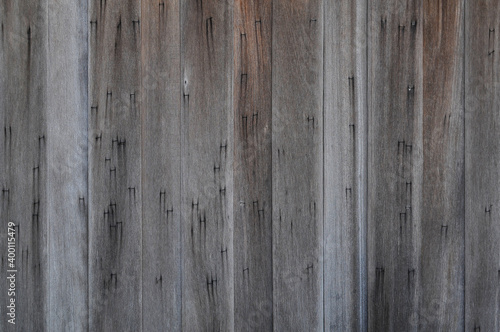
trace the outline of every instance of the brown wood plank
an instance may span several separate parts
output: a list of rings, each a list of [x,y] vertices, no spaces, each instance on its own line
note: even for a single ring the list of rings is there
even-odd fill
[[[323,233],[323,46],[323,27],[322,2],[314,0],[292,1],[273,1],[272,92],[272,131],[273,245],[273,297],[274,331],[305,330],[323,330],[323,268],[322,255]]]
[[[28,331],[48,329],[48,300],[51,294],[48,285],[49,276],[48,253],[48,231],[49,227],[47,187],[48,169],[46,150],[47,122],[47,11],[48,1],[31,0],[22,2],[4,1],[0,3],[1,36],[0,57],[0,116],[2,135],[0,150],[1,193],[0,202],[0,212],[2,224],[0,231],[1,263],[0,276],[2,280],[0,287],[2,303],[0,310],[0,331]],[[8,266],[8,222],[14,222],[16,251],[14,266]],[[15,325],[8,323],[7,304],[14,297],[16,307]],[[6,278],[12,274],[7,270],[16,270],[15,297],[8,294],[10,286]]]
[[[141,24],[140,19],[140,1],[96,0],[89,4],[89,114],[89,302],[89,329],[95,331],[139,331],[141,327],[142,224],[141,219],[141,124],[139,97],[140,93]]]
[[[48,254],[48,309],[46,317],[49,331],[88,331],[88,260],[87,207],[88,203],[87,190],[87,149],[88,145],[87,128],[87,86],[88,66],[87,43],[88,37],[87,0],[59,3],[52,0],[48,4],[49,8],[48,19],[50,23],[48,31],[48,65],[47,118],[46,144],[47,166],[47,188]]]
[[[233,55],[233,9],[231,1],[189,1],[182,2],[181,9],[181,155],[181,177],[182,287],[182,329],[186,331],[225,331],[234,329],[233,212],[233,109],[232,95]]]
[[[325,111],[324,148],[325,167],[324,172],[325,218],[324,241],[324,289],[325,331],[366,331],[366,203],[367,175],[366,171],[367,113],[366,97],[367,93],[367,24],[367,1],[363,0],[340,1],[325,2],[325,10],[324,107]]]
[[[141,99],[142,125],[142,148],[143,152],[142,167],[143,225],[142,247],[143,251],[143,278],[142,283],[143,331],[179,331],[181,327],[181,313],[180,198],[180,53],[179,0],[159,1],[142,1],[141,20],[142,24],[142,76]]]
[[[273,326],[272,226],[272,214],[271,111],[271,45],[272,3],[268,0],[254,0],[250,1],[235,1],[233,41],[234,45],[233,101],[234,109],[234,219],[234,247],[235,331],[271,331]]]
[[[423,142],[422,147],[423,163],[421,193],[421,237],[420,262],[414,273],[417,274],[419,303],[418,315],[413,315],[412,326],[423,330],[446,331],[464,331],[464,190],[464,106],[463,102],[464,90],[463,72],[464,36],[464,0],[438,1],[426,0],[423,4]],[[409,271],[409,281],[412,282],[413,272]]]
[[[378,0],[370,2],[369,31],[369,53],[368,102],[369,108],[368,207],[368,329],[372,331],[406,331],[418,329],[411,317],[418,316],[420,268],[420,251],[426,240],[421,238],[421,200],[420,195],[422,188],[422,95],[423,91],[422,76],[422,1],[382,1]]]
[[[465,166],[465,205],[466,217],[465,230],[466,240],[465,257],[466,261],[465,282],[465,330],[470,331],[500,331],[500,225],[498,221],[500,208],[499,174],[500,150],[499,146],[500,136],[498,128],[500,124],[500,116],[498,112],[500,105],[500,58],[498,52],[500,48],[500,2],[483,0],[485,1],[466,2],[465,73],[466,123],[465,132]]]

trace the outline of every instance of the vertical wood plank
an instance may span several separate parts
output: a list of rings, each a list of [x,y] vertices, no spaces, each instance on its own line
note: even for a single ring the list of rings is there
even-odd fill
[[[87,47],[88,30],[87,9],[87,0],[63,3],[51,0],[48,4],[48,20],[50,24],[48,30],[48,72],[47,119],[46,145],[47,149],[47,210],[49,259],[48,272],[48,288],[47,301],[49,305],[47,314],[48,326],[47,331],[88,331],[88,283],[87,184],[87,105],[88,101],[87,88],[88,62]]]
[[[418,315],[418,304],[421,288],[420,250],[421,234],[422,147],[422,95],[423,91],[422,76],[422,2],[414,0],[404,1],[377,1],[370,2],[369,32],[369,81],[368,102],[369,106],[368,207],[368,313],[368,328],[372,331],[407,331],[419,329],[413,318]]]
[[[288,330],[323,330],[323,263],[322,259],[323,231],[323,59],[323,29],[322,2],[314,0],[292,1],[273,1],[273,15],[272,114],[272,126],[273,250],[273,295],[274,331]]]
[[[272,192],[271,133],[271,48],[272,1],[268,0],[235,1],[233,41],[234,45],[233,103],[234,107],[234,212],[234,253],[235,331],[271,331],[273,325],[272,298],[273,294],[272,239]]]
[[[232,107],[233,29],[233,8],[232,1],[198,1],[190,0],[182,3],[181,12],[181,75],[182,85],[181,114],[181,178],[182,272],[182,329],[188,331],[214,330],[216,331],[234,330],[233,212],[233,128],[234,124]]]
[[[325,2],[324,109],[325,109],[324,150],[325,167],[324,174],[325,215],[324,246],[324,290],[325,330],[331,331],[366,330],[366,233],[366,176],[367,106],[366,102],[367,88],[367,46],[366,42],[367,26],[367,0],[353,0],[340,2],[330,1]]]
[[[465,174],[464,163],[464,60],[463,56],[464,52],[464,0],[440,1],[424,0],[423,5],[423,139],[422,149],[423,163],[421,193],[422,197],[421,216],[421,254],[419,267],[415,268],[415,272],[409,271],[409,281],[411,285],[413,274],[418,275],[419,308],[418,315],[413,317],[415,327],[424,330],[457,331],[464,330],[464,228],[465,224],[464,205]]]
[[[48,217],[47,176],[46,136],[47,122],[47,19],[48,1],[31,0],[20,2],[3,0],[0,4],[1,33],[0,60],[1,75],[0,96],[2,141],[0,149],[1,161],[1,208],[0,212],[2,223],[0,231],[1,265],[0,276],[2,280],[0,287],[2,301],[1,310],[0,331],[28,331],[48,329],[48,301],[51,295],[48,286],[49,275],[47,234],[50,221]],[[8,261],[8,245],[7,222],[15,223],[15,244],[16,254],[15,261]],[[8,323],[7,303],[12,297],[16,300],[15,325]],[[12,274],[16,275],[15,297],[7,295],[11,284],[7,282],[8,270],[18,270]]]
[[[90,330],[103,331],[141,330],[142,299],[141,294],[142,257],[141,188],[141,144],[140,89],[141,28],[140,15],[140,1],[96,0],[90,2],[89,27],[89,122],[89,228],[89,299]]]
[[[500,122],[498,111],[500,104],[500,65],[498,52],[500,48],[500,2],[487,0],[475,2],[466,1],[465,75],[466,88],[466,125],[465,132],[466,142],[465,201],[466,221],[465,232],[466,236],[465,315],[465,330],[470,331],[500,331],[500,226],[498,222],[500,208],[499,173],[500,151],[499,147],[500,135],[498,129]]]
[[[142,139],[143,158],[142,164],[143,230],[143,331],[158,331],[162,330],[181,331],[181,312],[180,199],[180,78],[180,53],[179,0],[152,1],[143,0],[141,13],[142,31],[142,82],[141,87]]]

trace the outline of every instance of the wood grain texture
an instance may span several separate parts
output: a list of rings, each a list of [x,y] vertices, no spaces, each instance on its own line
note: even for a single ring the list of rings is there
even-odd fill
[[[420,264],[415,270],[418,280],[419,313],[418,318],[418,328],[423,330],[454,331],[464,330],[464,229],[465,225],[464,204],[465,175],[464,162],[464,39],[464,1],[460,0],[438,2],[427,0],[423,3],[423,136],[422,152],[423,162],[421,193],[421,237]],[[409,272],[411,278],[414,272]]]
[[[141,101],[142,123],[142,158],[143,236],[142,248],[143,262],[142,293],[143,331],[179,331],[181,327],[181,290],[180,187],[181,180],[180,165],[180,48],[179,13],[179,0],[159,2],[153,1],[142,1],[141,19],[142,25],[142,55],[141,62],[142,68]]]
[[[324,235],[324,299],[325,331],[343,331],[366,330],[366,203],[367,175],[366,171],[367,111],[366,97],[367,93],[367,24],[367,0],[353,0],[341,2],[326,1],[324,5],[325,28],[324,77],[324,158],[325,162],[324,177],[325,224]]]
[[[89,80],[89,197],[89,326],[90,330],[116,331],[139,331],[141,327],[142,298],[141,281],[142,272],[141,171],[141,119],[139,99],[140,91],[141,28],[140,15],[140,1],[99,0],[90,2],[89,27]]]
[[[234,122],[232,109],[233,29],[233,1],[199,1],[191,0],[181,3],[181,78],[182,82],[181,117],[181,174],[182,178],[181,191],[182,259],[182,329],[186,331],[225,331],[234,329],[233,214],[233,131]]]
[[[272,148],[273,256],[273,327],[275,331],[288,330],[323,330],[323,271],[322,254],[323,232],[323,122],[323,27],[322,2],[314,0],[307,1],[273,1],[272,121]]]
[[[500,4],[495,1],[480,1],[472,3],[467,1],[465,11],[466,15],[465,76],[466,119],[465,124],[465,163],[466,167],[465,176],[466,195],[465,200],[466,221],[465,228],[465,260],[465,330],[470,331],[500,331],[500,226],[498,222],[500,202],[499,175],[500,150],[498,143],[500,139],[498,128],[500,121],[498,110],[500,103],[499,93],[500,89],[500,59],[497,52],[500,47]]]
[[[80,0],[70,3],[53,0],[0,0],[0,216],[0,331],[7,331],[345,331],[500,331],[500,308],[499,143],[499,91],[500,4],[493,0],[329,0]],[[17,257],[16,326],[7,322],[8,221],[16,223]]]
[[[50,84],[47,96],[46,137],[40,140],[40,145],[46,141],[47,169],[47,206],[48,236],[48,292],[47,296],[48,310],[48,331],[88,331],[88,286],[87,181],[87,137],[87,74],[87,42],[88,36],[87,0],[63,3],[52,0],[48,2],[48,21],[52,23],[48,27],[48,50],[47,73]]]
[[[272,303],[273,297],[272,252],[272,215],[271,110],[271,45],[272,4],[270,0],[256,1],[235,1],[234,14],[233,48],[234,52],[233,88],[234,130],[234,161],[233,165],[234,179],[234,262],[235,322],[234,331],[270,331],[273,327]]]
[[[426,241],[421,237],[422,143],[422,46],[422,1],[398,1],[373,1],[370,5],[369,32],[369,89],[368,94],[369,116],[368,193],[368,295],[368,329],[372,331],[407,331],[419,329],[413,318],[418,315],[420,269],[421,241]]]
[[[1,308],[0,330],[5,331],[49,330],[49,317],[48,302],[51,295],[49,287],[49,265],[48,232],[50,221],[48,215],[47,179],[48,169],[46,144],[47,140],[47,62],[48,24],[47,19],[48,1],[33,0],[20,2],[10,1],[1,1],[0,6],[1,34],[0,59],[1,76],[0,81],[0,95],[2,142],[0,148],[1,164],[0,168],[2,189],[0,200],[2,226],[0,230],[1,261],[0,286],[2,303]],[[7,307],[9,283],[7,283],[8,270],[12,269],[7,263],[7,222],[14,222],[16,233],[16,258],[14,270],[16,270],[16,326],[7,322]]]

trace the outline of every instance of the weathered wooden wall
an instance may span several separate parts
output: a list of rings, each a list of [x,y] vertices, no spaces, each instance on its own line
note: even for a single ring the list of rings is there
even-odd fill
[[[80,0],[69,3],[53,0],[0,0],[0,187],[0,280],[0,331],[500,331],[500,180],[499,90],[500,6],[497,0]],[[16,224],[16,326],[8,323],[8,223]]]

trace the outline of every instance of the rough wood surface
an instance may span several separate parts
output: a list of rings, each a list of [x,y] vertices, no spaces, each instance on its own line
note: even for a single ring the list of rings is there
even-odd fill
[[[369,132],[368,161],[368,247],[368,329],[374,331],[410,331],[418,328],[410,318],[418,314],[421,247],[421,216],[420,209],[425,208],[421,203],[422,153],[422,22],[422,1],[394,1],[374,1],[370,3],[369,38],[370,47],[368,81]]]
[[[70,4],[52,0],[0,1],[0,212],[0,331],[314,331],[318,330],[403,331],[500,331],[500,325],[499,176],[499,84],[498,61],[500,4],[493,0],[340,0],[79,0]],[[17,259],[16,326],[7,322],[7,222],[16,223]]]
[[[273,1],[272,124],[272,169],[273,235],[273,297],[274,329],[278,331],[285,330],[323,330],[323,273],[322,254],[323,232],[323,72],[323,26],[322,3],[316,0],[294,1]]]
[[[48,82],[46,126],[45,138],[39,141],[46,144],[47,172],[47,198],[48,280],[47,308],[48,314],[48,331],[88,331],[88,261],[87,206],[88,202],[87,189],[87,148],[88,144],[87,127],[87,105],[88,101],[87,88],[88,67],[87,42],[88,37],[87,0],[61,3],[51,0],[48,4],[48,19],[50,23],[48,31],[48,51],[47,66]]]
[[[233,7],[231,1],[200,1],[191,0],[182,2],[181,12],[181,171],[182,293],[182,329],[186,331],[224,331],[234,329],[233,215],[233,128],[234,124],[232,108],[233,30]]]
[[[268,0],[235,1],[234,14],[233,48],[234,52],[233,88],[234,126],[234,161],[233,165],[234,179],[234,254],[235,322],[234,329],[238,331],[272,331],[273,323],[272,307],[273,301],[272,246],[272,212],[271,113],[271,46],[272,2]]]
[[[141,113],[139,100],[140,90],[141,29],[140,14],[140,1],[96,0],[90,2],[89,23],[89,116],[89,253],[89,329],[95,331],[137,331],[141,330],[142,300],[141,282],[142,270],[141,163]]]
[[[48,236],[49,223],[48,216],[47,179],[48,170],[47,155],[47,62],[48,24],[47,19],[48,1],[31,0],[22,2],[0,1],[1,35],[0,59],[1,63],[0,92],[2,143],[0,147],[2,185],[0,212],[2,222],[0,232],[1,260],[0,287],[2,303],[0,310],[0,330],[5,331],[32,331],[37,329],[48,330],[49,318],[48,299],[51,294],[48,287],[49,261]],[[11,269],[7,264],[7,222],[15,222],[16,238],[16,259],[15,263],[16,277],[16,326],[7,322],[7,306],[9,299],[7,277]]]
[[[142,78],[141,100],[142,124],[142,145],[143,157],[142,161],[143,237],[142,250],[143,262],[142,293],[143,331],[179,331],[181,326],[181,291],[180,186],[181,182],[180,163],[180,44],[179,21],[179,0],[164,1],[161,5],[154,1],[143,1],[141,14],[142,30]]]
[[[500,118],[498,111],[500,103],[500,62],[498,51],[500,47],[500,4],[496,1],[479,1],[475,3],[466,1],[465,54],[465,92],[466,102],[465,135],[466,139],[465,156],[466,171],[465,180],[466,188],[465,209],[466,213],[465,236],[465,265],[466,269],[465,280],[465,330],[470,331],[500,331],[500,224],[498,223],[500,202],[499,180],[500,142],[499,130]]]
[[[367,115],[366,99],[367,91],[367,32],[366,28],[367,0],[352,0],[340,2],[325,2],[324,7],[325,26],[324,79],[324,197],[325,204],[324,253],[324,299],[325,331],[343,331],[366,330],[366,192],[367,188],[366,169]]]
[[[420,186],[422,199],[421,212],[420,264],[414,269],[418,282],[415,286],[419,299],[418,316],[412,316],[413,328],[421,330],[448,331],[457,331],[464,330],[464,245],[464,229],[465,225],[464,202],[465,176],[464,153],[464,44],[463,38],[464,20],[464,0],[440,1],[426,0],[423,5],[423,140],[421,156],[423,160]],[[409,276],[413,278],[413,272],[409,270]]]

